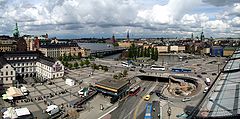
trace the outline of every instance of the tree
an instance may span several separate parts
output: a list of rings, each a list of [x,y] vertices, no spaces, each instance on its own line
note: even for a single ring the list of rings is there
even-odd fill
[[[90,62],[87,58],[85,61],[86,66],[89,66]]]
[[[119,73],[118,75],[118,79],[122,78],[123,77],[123,73]]]
[[[68,68],[71,69],[72,69],[73,66],[72,63],[69,63]]]
[[[151,47],[148,47],[147,50],[147,57],[150,57],[150,51]]]
[[[116,75],[113,75],[114,80],[115,79],[118,79],[118,75],[114,74]]]
[[[67,57],[65,52],[63,55],[63,61],[67,61]]]
[[[154,47],[151,47],[151,49],[150,58],[154,60],[155,58],[155,56]]]
[[[68,59],[70,62],[73,58],[70,52],[68,55]]]
[[[120,45],[116,42],[114,43],[113,44],[114,47],[116,47]]]
[[[144,50],[144,54],[143,57],[147,57],[147,48],[145,46]]]
[[[58,60],[62,61],[64,59],[62,58],[64,57],[60,56],[59,55]]]
[[[80,66],[83,67],[85,63],[83,63],[85,62],[81,60],[80,62]]]
[[[67,60],[65,63],[66,68],[67,67],[68,67],[69,64]]]
[[[103,66],[102,68],[104,71],[108,71],[108,67],[107,66]]]
[[[126,70],[124,70],[123,73],[123,77],[126,77],[128,75],[128,71]]]
[[[76,62],[75,61],[74,66],[76,69],[79,67],[79,64]]]
[[[140,57],[143,57],[143,47],[140,47]]]
[[[159,53],[158,55],[158,50],[159,49],[155,48],[155,54],[154,52],[155,56],[155,59],[153,60],[158,61],[158,57]]]

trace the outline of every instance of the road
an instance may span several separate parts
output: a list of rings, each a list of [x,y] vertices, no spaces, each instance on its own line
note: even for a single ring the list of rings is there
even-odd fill
[[[119,101],[119,105],[118,108],[111,113],[113,119],[132,119],[133,117],[133,115],[137,107],[138,104],[139,106],[139,102],[144,99],[142,97],[150,92],[151,88],[155,86],[153,85],[156,85],[156,82],[148,81],[141,81],[140,86],[142,87],[140,92],[135,96],[131,96],[125,99],[120,102]],[[143,101],[143,104],[140,105],[146,105],[144,104],[145,102]],[[143,110],[144,109],[140,109],[142,113]],[[143,87],[145,87],[145,90],[143,90]]]

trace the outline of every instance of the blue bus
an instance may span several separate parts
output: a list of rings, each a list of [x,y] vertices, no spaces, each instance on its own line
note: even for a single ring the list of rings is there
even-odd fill
[[[191,72],[191,69],[187,69],[179,68],[172,68],[171,71],[174,72],[185,72],[183,73]]]
[[[146,108],[145,112],[144,119],[152,119],[152,103],[146,103]]]

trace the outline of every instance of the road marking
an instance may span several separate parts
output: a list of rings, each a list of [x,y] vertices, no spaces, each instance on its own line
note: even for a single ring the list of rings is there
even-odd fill
[[[137,106],[136,107],[135,112],[134,110],[134,115],[133,119],[137,119],[137,113],[139,109],[139,108],[142,103],[144,99],[142,97],[141,99]],[[157,86],[158,82],[155,82],[154,86],[151,87],[149,91],[148,89],[148,92],[145,94],[148,94]]]
[[[115,107],[109,111],[97,119],[102,119],[104,117],[108,114],[115,110],[117,107]]]

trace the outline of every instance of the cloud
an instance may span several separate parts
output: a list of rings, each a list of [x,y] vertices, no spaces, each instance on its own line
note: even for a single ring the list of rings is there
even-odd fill
[[[239,2],[239,0],[203,0],[201,1],[215,6],[225,6],[230,5],[230,6],[237,2]]]
[[[76,36],[79,34],[98,34],[103,35],[115,33],[120,34],[124,34],[127,29],[138,35],[151,35],[155,36],[159,35],[184,34],[188,35],[191,32],[200,32],[202,26],[207,30],[218,33],[223,32],[230,32],[227,30],[233,30],[233,34],[235,33],[232,27],[236,28],[239,27],[238,19],[240,12],[239,3],[234,3],[233,0],[228,1],[224,0],[216,2],[215,0],[151,0],[147,1],[143,0],[72,0],[44,0],[40,1],[36,0],[18,0],[12,1],[4,0],[0,0],[0,5],[2,9],[0,9],[1,18],[0,23],[0,34],[5,33],[10,34],[14,26],[15,22],[18,22],[21,34],[28,34],[53,33],[57,35],[72,34]],[[196,12],[196,8],[200,9],[201,12]],[[220,7],[226,12],[220,12]],[[218,8],[218,11],[213,9]],[[146,7],[144,3],[147,3]],[[204,5],[208,7],[203,7]],[[209,7],[211,11],[209,12]]]

